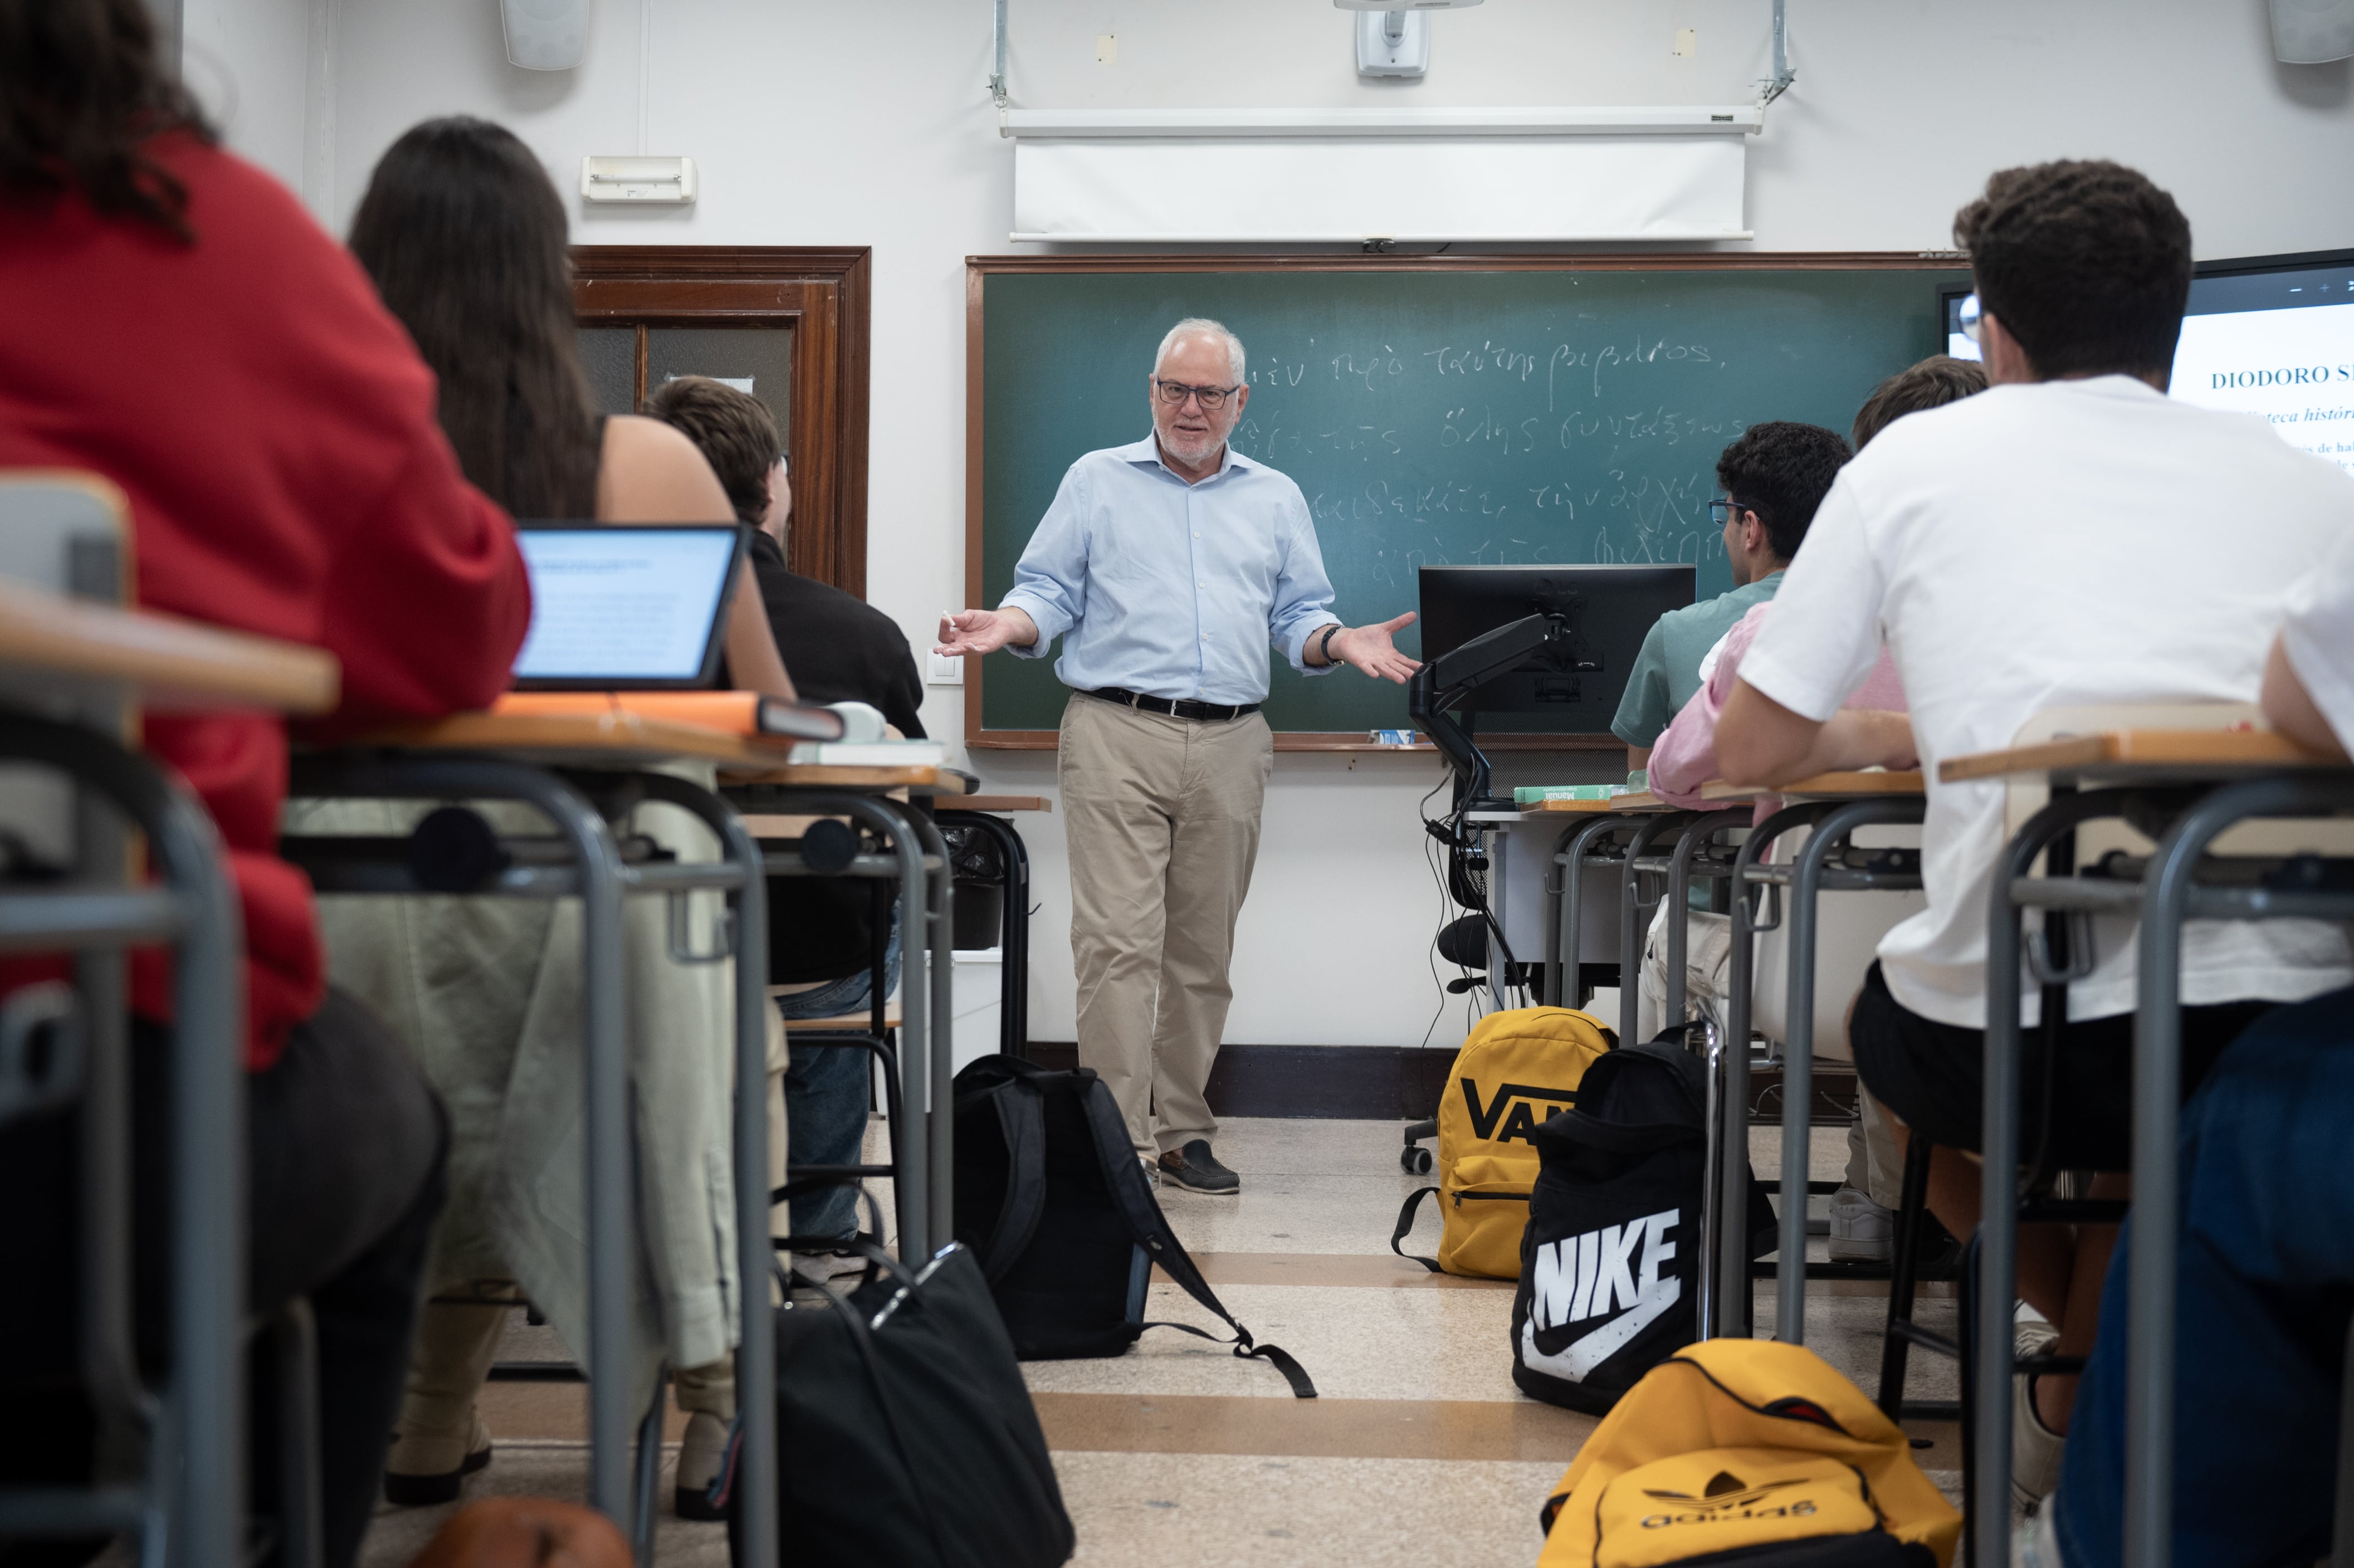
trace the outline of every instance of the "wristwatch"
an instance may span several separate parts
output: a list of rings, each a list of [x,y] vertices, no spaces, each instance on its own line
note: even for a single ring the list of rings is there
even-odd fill
[[[1330,665],[1335,662],[1331,652],[1331,644],[1332,638],[1343,628],[1338,621],[1328,625],[1323,630],[1319,646],[1320,655],[1325,664]]]

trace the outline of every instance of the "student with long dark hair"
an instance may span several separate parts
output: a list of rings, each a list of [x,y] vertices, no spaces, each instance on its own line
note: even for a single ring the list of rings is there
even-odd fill
[[[502,689],[528,620],[528,590],[506,517],[465,479],[433,417],[433,377],[351,260],[275,181],[228,153],[159,60],[141,0],[0,0],[0,467],[83,470],[105,476],[128,498],[137,600],[145,608],[325,648],[342,662],[338,729],[482,705]],[[305,1294],[318,1319],[325,1562],[352,1563],[369,1516],[398,1399],[429,1232],[441,1201],[446,1122],[426,1081],[382,1024],[345,993],[328,989],[308,883],[275,853],[286,776],[287,726],[267,714],[180,713],[146,718],[143,745],[197,793],[217,824],[243,908],[250,1311]],[[0,1149],[0,1485],[73,1483],[91,1477],[99,1448],[91,1408],[78,1385],[76,1113],[12,1120]],[[151,951],[132,959],[138,1331],[150,1376],[163,1376],[167,1246],[164,1129],[171,1018],[168,955]],[[70,1563],[99,1544],[9,1545],[10,1559]],[[0,965],[0,991],[38,977],[42,965]],[[276,1466],[258,1455],[251,1471],[265,1487]]]
[[[491,1437],[475,1401],[510,1310],[493,1303],[519,1285],[576,1348],[585,1343],[585,1260],[568,1193],[578,1191],[579,920],[577,906],[500,899],[328,899],[324,917],[334,976],[376,1005],[454,1108],[451,1197],[428,1272],[430,1285],[386,1477],[387,1498],[402,1505],[447,1501],[490,1457]],[[701,453],[684,435],[655,419],[599,414],[577,355],[565,209],[545,170],[511,132],[474,118],[422,122],[401,136],[380,160],[353,222],[352,249],[440,378],[440,419],[469,477],[521,517],[588,518],[611,522],[735,522],[735,509]],[[708,1161],[727,1142],[733,1030],[722,965],[683,966],[670,959],[661,901],[635,900],[627,916],[640,1225],[657,1307],[636,1324],[633,1362],[649,1397],[656,1361],[668,1360],[690,1420],[677,1477],[680,1511],[698,1514],[733,1413],[734,1295],[727,1184]],[[748,565],[729,625],[726,653],[737,685],[792,694]],[[632,813],[625,832],[651,836],[684,861],[717,859],[716,840],[676,808],[651,804]],[[351,804],[311,809],[313,831],[404,831],[422,809]],[[715,947],[716,895],[695,895],[697,951]],[[546,831],[528,810],[491,806],[517,832]]]

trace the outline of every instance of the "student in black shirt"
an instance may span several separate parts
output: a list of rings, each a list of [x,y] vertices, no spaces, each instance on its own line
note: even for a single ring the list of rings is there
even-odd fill
[[[773,417],[758,397],[711,378],[689,376],[670,381],[652,393],[642,411],[680,429],[703,451],[742,521],[755,528],[748,552],[779,649],[802,700],[822,704],[853,700],[870,704],[907,738],[926,736],[917,711],[924,688],[907,641],[896,621],[846,592],[789,570],[783,542],[791,503],[788,473]],[[872,906],[866,885],[829,878],[781,878],[769,881],[769,983],[788,990],[775,998],[785,1019],[825,1018],[864,1012],[870,1006]],[[830,1047],[793,1046],[783,1075],[788,1136],[796,1163],[857,1164],[869,1101],[867,1053]],[[856,1199],[847,1188],[794,1199],[790,1226],[796,1235],[847,1237],[856,1229]],[[900,959],[896,915],[888,939],[886,983],[896,986]]]

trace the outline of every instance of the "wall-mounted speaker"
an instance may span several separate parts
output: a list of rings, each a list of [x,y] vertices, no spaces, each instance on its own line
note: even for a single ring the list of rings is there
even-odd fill
[[[2309,64],[2328,62],[2354,57],[2354,0],[2270,0],[2271,33],[2276,58],[2285,63]]]
[[[507,57],[514,66],[534,70],[560,70],[577,68],[582,59],[596,0],[499,0]]]

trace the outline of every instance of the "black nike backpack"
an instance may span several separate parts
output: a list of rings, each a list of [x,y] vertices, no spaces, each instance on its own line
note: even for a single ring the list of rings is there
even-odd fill
[[[1706,1066],[1674,1030],[1649,1043],[1606,1053],[1586,1068],[1576,1105],[1549,1117],[1534,1132],[1541,1167],[1532,1191],[1511,1326],[1514,1383],[1532,1397],[1591,1414],[1605,1413],[1651,1368],[1697,1339],[1697,1290],[1706,1170]],[[1774,1212],[1751,1174],[1747,1190],[1752,1256],[1775,1245]]]
[[[1109,1090],[1088,1068],[1053,1072],[1007,1055],[992,1054],[968,1065],[955,1078],[955,1232],[980,1261],[1003,1323],[1022,1361],[1119,1357],[1149,1328],[1170,1327],[1234,1345],[1236,1357],[1265,1359],[1280,1371],[1299,1398],[1315,1398],[1314,1385],[1299,1363],[1277,1346],[1258,1345],[1216,1298],[1161,1213]],[[1235,1331],[1229,1342],[1185,1324],[1148,1322],[1143,1311],[1155,1266]]]

